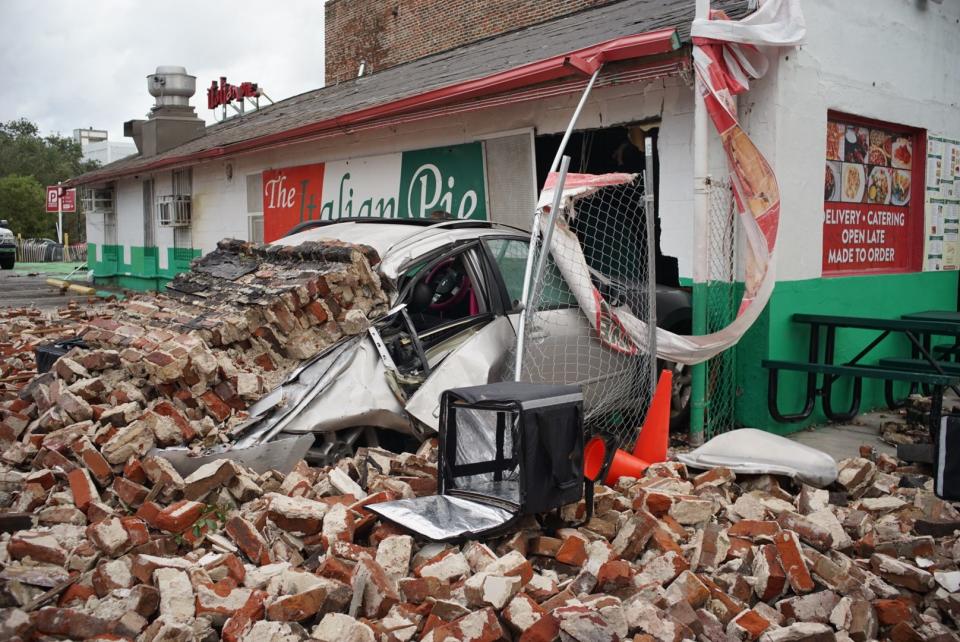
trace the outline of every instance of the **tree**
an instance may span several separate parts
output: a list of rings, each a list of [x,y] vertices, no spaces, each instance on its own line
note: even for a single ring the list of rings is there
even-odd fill
[[[39,237],[56,238],[56,216],[44,212],[45,202],[45,188],[35,178],[28,176],[11,175],[0,178],[0,219],[6,219],[9,223],[10,229],[26,238]]]
[[[13,231],[25,238],[39,236],[55,238],[56,217],[44,211],[44,186],[53,185],[96,168],[99,164],[94,161],[83,161],[81,146],[72,139],[55,134],[42,137],[36,124],[26,119],[19,119],[0,124],[0,179],[2,186],[0,193],[0,217],[9,220]],[[39,202],[35,199],[39,188]],[[69,221],[65,216],[65,228]],[[83,229],[82,220],[78,228]],[[69,216],[83,216],[79,214]]]

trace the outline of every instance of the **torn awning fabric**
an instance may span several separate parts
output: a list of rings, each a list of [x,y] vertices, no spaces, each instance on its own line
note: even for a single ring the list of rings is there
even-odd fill
[[[766,54],[760,49],[795,46],[801,43],[806,32],[798,0],[766,0],[756,12],[739,21],[730,21],[723,12],[713,12],[708,20],[695,20],[692,29],[697,89],[703,96],[708,114],[720,137],[728,162],[734,197],[745,239],[745,288],[736,319],[724,329],[703,336],[683,336],[658,328],[656,346],[659,358],[685,364],[701,363],[736,344],[759,316],[769,299],[775,283],[775,249],[780,217],[780,193],[776,176],[766,159],[739,124],[733,97],[748,90],[750,80],[762,77],[768,66]],[[619,345],[623,338],[613,335],[625,332],[637,348],[644,350],[647,334],[646,323],[622,309],[614,311],[592,284],[580,282],[571,276],[585,272],[585,266],[575,265],[584,257],[575,234],[563,224],[558,224],[551,239],[551,252],[580,306],[605,345]],[[605,187],[629,182],[633,177],[627,173],[592,177],[574,174],[568,176],[563,189],[562,206],[568,213],[574,210],[577,200]],[[541,205],[552,202],[557,176],[550,174],[540,198]]]
[[[499,534],[511,528],[521,516],[547,512],[578,501],[593,488],[583,477],[583,396],[579,386],[560,386],[510,382],[446,390],[442,395],[438,461],[438,495],[373,504],[366,508],[410,530],[437,541],[444,541]]]

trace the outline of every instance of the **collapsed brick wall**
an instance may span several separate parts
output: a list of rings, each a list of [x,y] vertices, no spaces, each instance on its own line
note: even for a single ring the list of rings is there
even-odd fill
[[[484,2],[461,0],[442,2],[435,0],[389,0],[331,0],[325,8],[325,81],[328,85],[356,78],[361,61],[366,61],[368,71],[374,72],[483,39],[586,9],[602,6],[616,0],[543,0],[536,2],[521,0],[496,0]]]
[[[0,441],[5,447],[1,459],[15,465],[29,460],[51,443],[94,452],[112,466],[159,446],[209,446],[230,440],[233,430],[247,418],[246,408],[281,382],[293,367],[345,336],[359,333],[386,310],[388,300],[371,265],[380,261],[372,248],[329,241],[282,248],[226,240],[215,251],[196,261],[192,271],[179,275],[163,294],[142,295],[107,308],[73,328],[88,348],[75,348],[56,361],[51,371],[0,392]],[[21,344],[21,352],[30,352],[35,343]]]

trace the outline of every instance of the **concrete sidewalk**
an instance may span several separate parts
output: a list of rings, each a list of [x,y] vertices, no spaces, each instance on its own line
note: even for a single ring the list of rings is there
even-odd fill
[[[896,456],[896,448],[880,439],[881,429],[884,423],[891,421],[904,421],[898,413],[886,410],[873,412],[858,416],[851,423],[818,426],[789,435],[790,439],[828,453],[838,461],[845,458],[859,456],[859,447],[864,444],[872,446],[880,453]]]

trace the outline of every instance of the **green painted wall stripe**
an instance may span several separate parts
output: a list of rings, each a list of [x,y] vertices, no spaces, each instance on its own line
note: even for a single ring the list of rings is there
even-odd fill
[[[140,246],[131,246],[130,251],[131,263],[124,262],[124,245],[103,245],[100,259],[96,259],[96,244],[88,242],[88,263],[93,269],[95,280],[100,283],[114,282],[122,287],[139,290],[152,290],[163,289],[167,282],[179,273],[189,270],[191,260],[201,255],[202,251],[196,248],[147,248]],[[167,267],[160,269],[159,264],[159,251],[167,251]]]

